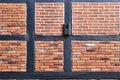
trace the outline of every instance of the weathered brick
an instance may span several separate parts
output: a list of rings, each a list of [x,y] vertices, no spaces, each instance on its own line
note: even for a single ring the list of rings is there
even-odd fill
[[[118,56],[120,52],[120,45],[118,41],[108,41],[110,42],[104,41],[72,41],[72,70],[73,72],[80,71],[80,72],[83,71],[107,71],[111,72],[109,71],[115,72],[119,70],[120,70],[120,65],[119,56]]]
[[[64,59],[63,56],[63,42],[61,41],[36,41],[35,44],[36,44],[36,48],[35,53],[36,51],[35,60],[35,71],[40,72],[44,72],[45,71],[50,72],[48,71],[58,72],[59,70],[59,72],[63,71],[63,64],[64,66],[63,59]]]
[[[26,14],[27,16],[26,11],[26,4],[17,4],[7,3],[9,4],[5,3],[0,3],[0,34],[3,35],[22,35],[26,34]]]
[[[0,41],[0,69],[1,67],[0,72],[23,72],[24,71],[25,73],[26,69],[26,42],[24,41]],[[23,47],[25,49],[23,50],[19,49],[19,47]],[[22,52],[23,51],[25,52]]]

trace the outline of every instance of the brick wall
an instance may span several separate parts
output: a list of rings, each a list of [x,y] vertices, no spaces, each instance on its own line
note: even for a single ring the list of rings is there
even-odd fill
[[[73,35],[118,35],[119,33],[119,3],[86,3],[88,2],[83,3],[75,2],[76,3],[72,3],[72,30]],[[119,59],[120,45],[118,41],[102,42],[103,41],[72,41],[72,71],[75,72],[83,72],[81,71],[86,72],[84,71],[91,72],[99,71],[105,72],[103,71],[111,72],[115,72],[120,71],[120,64]]]
[[[36,23],[35,32],[37,35],[48,36],[60,36],[62,35],[62,31],[64,22],[64,4],[62,3],[36,3],[35,14],[36,12]],[[35,71],[40,72],[46,72],[44,71],[50,72],[48,71],[57,72],[62,72],[63,70],[64,63],[63,62],[63,42],[61,41],[36,41],[36,48],[35,53],[36,53],[35,57],[36,55],[35,67]]]
[[[62,35],[62,30],[64,22],[64,4],[62,3],[36,3],[36,11],[35,9],[36,15],[36,26],[35,33],[38,35],[48,36],[53,35],[55,36]]]
[[[88,2],[82,3],[77,2],[72,4],[73,9],[71,10],[73,10],[72,13],[73,13],[72,16],[72,23],[73,25],[72,24],[73,32],[72,30],[73,35],[118,35],[119,33],[119,6],[120,8],[119,3],[86,3]]]
[[[72,34],[75,35],[118,35],[119,33],[119,5],[120,3],[112,3],[114,2],[108,3],[86,3],[88,2],[81,3],[77,2],[73,2],[72,5]],[[119,59],[120,45],[118,41],[75,41],[75,40],[71,42],[72,48],[72,70],[73,72],[80,71],[78,72],[85,71],[111,71],[113,72],[120,71],[120,64]],[[62,36],[63,32],[64,17],[64,3],[59,3],[55,2],[57,3],[36,3],[35,6],[35,35],[50,36]],[[46,41],[35,41],[35,71],[38,72],[63,72],[64,62],[64,41],[55,41],[50,40]],[[26,15],[27,17],[26,8],[26,4],[15,4],[17,3],[11,4],[13,3],[5,4],[7,3],[1,4],[0,2],[0,35],[26,35],[26,21]],[[26,41],[17,41],[13,40],[9,41],[4,41],[0,40],[0,72],[17,72],[26,71],[26,61],[27,49]]]
[[[37,41],[36,44],[36,51],[35,49],[36,53],[35,57],[36,55],[35,60],[36,58],[35,65],[35,71],[40,72],[49,71],[47,72],[51,71],[55,72],[59,72],[63,71],[63,64],[64,66],[63,59],[64,61],[63,55],[64,57],[63,52],[63,42],[61,41]]]
[[[26,53],[27,55],[26,50],[27,50],[26,47],[26,43],[25,41],[21,41],[9,40],[11,41],[6,40],[4,41],[0,40],[0,72],[21,72],[26,71]],[[26,34],[26,4],[17,4],[7,3],[9,4],[5,3],[0,3],[0,35],[22,35]]]
[[[26,42],[24,41],[0,41],[0,72],[21,72],[26,71]]]
[[[105,41],[72,41],[72,71],[88,71],[86,72],[91,71],[100,71],[105,72],[103,71],[112,72],[116,72],[120,71],[120,63],[119,58],[120,60],[119,56],[120,57],[119,55],[120,51],[120,43],[117,41],[109,41],[111,42]]]
[[[10,3],[6,4],[7,3],[1,4],[0,2],[0,34],[5,35],[21,35],[19,34],[23,35],[26,34],[26,4],[14,4]]]

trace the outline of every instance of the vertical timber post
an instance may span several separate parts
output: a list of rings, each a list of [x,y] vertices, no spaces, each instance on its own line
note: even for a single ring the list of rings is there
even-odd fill
[[[65,36],[64,45],[64,72],[71,72],[72,70],[71,71],[72,67],[72,63],[71,56],[72,52],[71,45],[71,35],[69,36]],[[71,4],[71,0],[65,0],[65,24],[72,24],[71,21],[72,23],[71,15],[72,9],[70,8],[72,8]],[[72,29],[71,30],[72,32]]]
[[[34,38],[35,30],[35,4],[34,0],[27,0],[27,33],[28,37],[27,46],[27,72],[34,72],[35,56],[35,36]]]

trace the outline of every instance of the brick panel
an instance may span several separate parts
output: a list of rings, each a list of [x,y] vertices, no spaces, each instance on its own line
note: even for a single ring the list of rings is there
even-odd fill
[[[47,72],[45,71],[50,72],[48,71],[57,72],[62,72],[63,70],[63,64],[64,66],[63,59],[63,42],[61,41],[38,41],[34,44],[36,44],[36,51],[35,49],[36,53],[35,58],[36,59],[35,64],[35,71],[40,72]]]
[[[119,34],[119,6],[120,8],[119,3],[90,3],[84,2],[86,3],[82,3],[76,2],[78,3],[73,3],[72,6],[72,21],[73,19],[72,23],[73,31],[72,30],[73,35],[115,35]]]
[[[75,72],[97,72],[95,71],[100,72],[100,71],[103,72],[105,71],[110,72],[120,72],[120,42],[116,41],[109,41],[111,42],[103,41],[72,41],[72,71]]]
[[[36,26],[35,33],[38,35],[48,36],[53,35],[51,36],[55,35],[54,36],[62,35],[62,29],[64,22],[64,4],[62,3],[36,3],[36,11],[35,9],[36,17]]]
[[[22,72],[26,71],[26,42],[24,41],[0,41],[0,72]]]
[[[10,3],[6,4],[8,3],[2,3],[4,4],[0,3],[0,34],[5,35],[22,35],[26,34],[26,4],[14,4]]]

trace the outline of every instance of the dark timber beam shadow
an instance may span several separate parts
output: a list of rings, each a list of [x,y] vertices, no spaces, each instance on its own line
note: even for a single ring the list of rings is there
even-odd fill
[[[35,40],[34,36],[35,32],[35,4],[34,0],[27,0],[27,33],[28,37],[27,44],[27,72],[34,72],[34,68],[35,58]]]
[[[71,72],[72,70],[71,71],[72,67],[71,55],[72,53],[71,45],[71,41],[70,37],[72,36],[66,36],[64,42],[64,72]],[[71,17],[72,11],[72,9],[71,0],[65,0],[65,11],[64,9],[65,14],[65,18],[63,19],[65,19],[64,23],[67,24],[72,24],[72,18],[71,20],[72,15]]]

